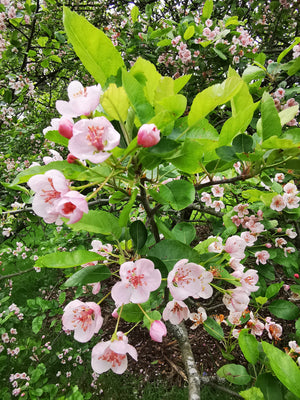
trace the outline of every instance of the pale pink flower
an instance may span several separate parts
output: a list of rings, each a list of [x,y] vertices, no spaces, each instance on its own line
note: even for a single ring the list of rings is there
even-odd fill
[[[288,257],[288,255],[295,252],[296,251],[294,247],[287,247],[285,248],[284,249],[284,253],[285,257]]]
[[[224,192],[224,187],[218,186],[220,185],[217,185],[213,186],[211,190],[214,196],[217,197],[222,197]]]
[[[297,343],[296,341],[290,341],[288,344],[291,350],[294,352],[299,354],[300,352],[300,347]]]
[[[285,178],[285,175],[282,173],[279,173],[275,174],[274,180],[279,183],[282,183]]]
[[[244,216],[249,214],[249,209],[248,211],[249,204],[239,204],[232,209],[239,214],[238,215],[239,218],[243,218]]]
[[[232,222],[238,227],[241,225],[243,220],[238,217],[238,215],[235,215],[231,217]]]
[[[225,207],[224,203],[220,200],[219,201],[215,200],[212,204],[211,207],[215,209],[215,211],[218,211],[216,212],[220,211],[220,210],[225,208]]]
[[[194,323],[191,327],[191,329],[195,329],[207,319],[207,314],[204,308],[203,307],[199,307],[197,311],[197,313],[191,313],[190,316],[190,321],[191,319]]]
[[[211,272],[205,270],[205,268],[200,265],[193,263],[189,263],[187,259],[182,259],[176,263],[173,269],[169,272],[167,280],[169,289],[174,299],[179,300],[183,300],[190,296],[197,298],[201,297],[204,298],[208,298],[212,296],[213,290],[209,283],[213,280],[213,276]]]
[[[120,141],[120,134],[115,130],[113,126],[105,117],[101,116],[93,119],[83,119],[74,124],[73,131],[73,135],[69,141],[68,148],[71,154],[76,157],[83,160],[88,160],[94,163],[100,163],[106,160],[110,155],[109,151],[116,147]]]
[[[284,193],[285,192],[287,194],[293,195],[297,195],[299,193],[297,189],[297,186],[294,184],[290,182],[283,186]]]
[[[97,253],[104,257],[107,257],[113,250],[112,245],[110,244],[102,244],[102,242],[98,240],[94,240],[91,242],[92,248],[91,252],[92,251]]]
[[[65,137],[69,139],[73,134],[73,127],[74,123],[72,118],[62,117],[61,118],[57,118],[51,119],[51,126],[48,127],[42,130],[45,135],[48,131],[59,131],[60,134]]]
[[[72,81],[69,85],[67,90],[68,92],[69,102],[58,100],[56,103],[56,108],[59,113],[65,117],[77,117],[83,115],[89,116],[97,107],[99,105],[100,97],[102,93],[101,87],[100,85],[92,86],[84,88],[82,84],[78,81]]]
[[[291,194],[289,194],[285,193],[283,196],[285,202],[288,209],[295,209],[299,207],[300,198],[295,195]]]
[[[241,329],[233,329],[232,332],[232,336],[236,339],[238,339],[239,335],[241,331]]]
[[[283,246],[287,244],[287,241],[285,239],[281,238],[276,238],[275,241],[275,247],[283,248]]]
[[[209,193],[205,192],[203,192],[201,196],[201,199],[200,200],[205,203],[206,206],[211,206],[212,203],[211,196]]]
[[[56,209],[56,205],[62,195],[66,194],[69,190],[69,183],[61,172],[56,170],[50,170],[43,174],[39,174],[32,177],[28,181],[28,185],[35,193],[32,204],[33,211],[39,216],[43,218],[46,223],[51,223],[56,221],[60,218],[60,213]]]
[[[229,322],[233,325],[238,325],[240,324],[240,320],[242,316],[243,312],[240,312],[230,311],[230,313],[227,319],[228,319]]]
[[[286,234],[289,238],[293,239],[297,237],[297,233],[292,229],[294,228],[289,228],[287,229],[286,230]]]
[[[220,253],[222,252],[224,247],[222,243],[222,241],[223,241],[221,237],[216,237],[216,241],[212,242],[208,247],[208,252]]]
[[[265,265],[267,261],[270,257],[270,255],[267,250],[263,250],[255,253],[256,260],[256,264],[259,265],[259,263],[263,264]]]
[[[241,238],[246,242],[247,246],[253,246],[256,240],[257,240],[256,236],[252,234],[248,231],[246,231],[241,233]]]
[[[206,27],[210,28],[213,24],[213,21],[209,19],[208,18],[205,22]]]
[[[62,317],[63,329],[68,330],[74,330],[74,339],[82,343],[88,342],[96,332],[97,334],[103,323],[103,319],[101,315],[101,310],[99,305],[93,302],[87,302],[85,303],[78,300],[74,300],[69,303],[64,309],[64,313]]]
[[[45,165],[49,164],[50,162],[59,161],[63,161],[63,159],[61,155],[56,151],[52,149],[49,150],[49,151],[52,155],[52,157],[48,156],[43,157],[43,161]]]
[[[259,277],[256,270],[252,269],[250,269],[245,272],[237,271],[233,272],[231,275],[239,279],[242,286],[242,288],[248,295],[252,292],[258,291],[259,287],[254,285],[258,282]]]
[[[283,210],[286,206],[286,203],[282,195],[277,195],[273,197],[270,207],[272,209],[279,212]]]
[[[137,136],[137,144],[145,148],[154,146],[155,145],[160,141],[160,132],[154,124],[143,124],[139,129]]]
[[[238,261],[241,261],[234,258],[231,258],[229,262],[230,267],[236,271],[241,271],[242,273],[245,267]]]
[[[268,333],[268,337],[271,339],[278,340],[282,334],[282,326],[279,324],[277,324],[269,319],[271,318],[266,318],[267,323],[265,323],[265,328]]]
[[[169,320],[171,324],[178,324],[184,319],[186,320],[189,316],[189,310],[185,303],[183,301],[177,300],[173,300],[168,302],[163,312],[162,316],[165,321]]]
[[[247,243],[239,236],[235,235],[230,237],[226,240],[225,246],[224,248],[225,252],[229,253],[231,257],[236,259],[241,260],[246,257],[244,251],[247,245]]]
[[[237,162],[233,164],[233,166],[235,170],[237,173],[237,174],[241,174],[241,168],[240,170],[241,164],[240,162]]]
[[[84,213],[88,213],[88,205],[85,196],[76,191],[69,191],[62,196],[57,203],[55,207],[59,214],[64,217],[69,219],[68,224],[76,223],[81,219]]]
[[[230,294],[225,294],[223,297],[223,302],[228,310],[235,312],[241,312],[245,311],[248,306],[250,300],[248,295],[244,290],[243,288],[239,287],[236,288],[230,291]]]
[[[247,323],[247,327],[250,328],[250,331],[252,335],[262,336],[265,326],[263,323],[256,318],[254,316],[252,310],[250,313],[250,318],[248,322]]]
[[[117,282],[112,289],[111,295],[117,306],[130,303],[143,303],[148,300],[151,292],[157,289],[161,283],[161,274],[159,270],[154,268],[154,263],[150,260],[142,258],[134,262],[126,262],[121,265],[120,270],[120,274],[121,282]]]
[[[167,335],[167,330],[165,325],[162,321],[158,320],[154,320],[156,321],[153,321],[150,327],[150,333],[151,339],[157,342],[162,342],[162,338]]]
[[[96,373],[101,374],[111,369],[114,373],[119,374],[124,373],[127,368],[128,362],[126,353],[129,353],[132,358],[137,362],[137,351],[132,345],[128,344],[128,338],[121,332],[117,332],[117,339],[113,339],[105,342],[103,341],[97,344],[92,350],[92,357],[91,364],[93,369]]]
[[[258,234],[264,231],[265,231],[264,225],[258,222],[257,221],[256,223],[254,219],[250,219],[249,221],[245,223],[245,227],[249,229],[253,234]]]

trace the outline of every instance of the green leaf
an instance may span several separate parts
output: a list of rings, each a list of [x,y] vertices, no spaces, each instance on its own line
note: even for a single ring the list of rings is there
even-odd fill
[[[249,153],[253,151],[253,140],[251,136],[244,134],[240,134],[233,139],[232,146],[236,153]]]
[[[277,378],[287,387],[287,389],[300,398],[300,371],[297,365],[289,355],[270,344],[266,342],[262,341],[262,347],[268,358],[272,369]]]
[[[153,189],[148,191],[154,199],[164,205],[168,204],[175,210],[181,210],[185,208],[189,205],[192,204],[195,198],[195,189],[192,183],[187,181],[181,180],[176,180],[168,183],[159,187],[159,192]]]
[[[222,328],[213,318],[209,317],[203,322],[204,329],[214,338],[220,341],[220,340],[224,339],[224,333]]]
[[[258,343],[255,337],[251,334],[249,334],[247,329],[243,329],[240,333],[238,339],[239,345],[246,359],[249,363],[254,364],[256,363],[259,357]]]
[[[170,46],[172,42],[171,39],[162,39],[164,40],[159,40],[161,41],[157,42],[157,46],[160,47]]]
[[[80,221],[69,226],[72,230],[77,231],[84,230],[88,232],[99,233],[105,235],[111,235],[115,238],[119,238],[121,234],[121,228],[119,225],[118,219],[115,216],[108,212],[102,211],[98,211],[90,210],[88,214],[84,214]]]
[[[206,0],[203,7],[202,14],[202,20],[204,21],[210,18],[213,11],[213,0]]]
[[[280,290],[283,285],[283,282],[279,282],[281,283],[276,283],[269,285],[266,291],[266,292],[265,296],[269,299],[277,294]]]
[[[255,66],[248,66],[245,70],[242,75],[242,79],[247,83],[248,83],[253,80],[256,80],[262,78],[266,75],[266,70],[265,72],[262,68]]]
[[[135,5],[131,10],[130,12],[133,24],[134,23],[137,21],[139,13],[139,8]]]
[[[198,263],[200,257],[198,253],[193,249],[190,246],[186,245],[179,241],[175,240],[170,240],[166,239],[161,241],[152,247],[148,253],[149,256],[155,257],[161,260],[166,266],[169,272],[171,271],[177,262],[182,259],[187,259],[192,262]]]
[[[226,60],[227,60],[227,56],[220,50],[214,47],[213,46],[213,50],[221,59]]]
[[[184,40],[188,40],[193,37],[194,33],[195,33],[195,29],[194,25],[190,25],[186,30],[187,31],[185,31],[183,36]]]
[[[154,64],[140,57],[139,56],[137,60],[130,70],[130,74],[143,86],[144,93],[148,101],[153,104],[155,93],[158,85],[161,79],[161,74],[157,70]],[[171,93],[167,94],[170,95]]]
[[[130,200],[128,202],[123,208],[120,214],[119,219],[119,225],[120,227],[124,227],[126,226],[129,219],[129,216],[136,199],[138,191],[138,189],[134,189],[131,196]]]
[[[193,241],[196,235],[196,231],[194,227],[191,223],[185,222],[181,222],[177,224],[176,224],[172,231],[173,236],[174,234],[175,239],[180,241],[188,245]]]
[[[225,161],[234,161],[238,160],[238,158],[233,147],[229,146],[222,146],[217,148],[216,147],[215,151],[218,156],[221,159]]]
[[[94,265],[83,268],[75,273],[65,282],[63,286],[66,287],[80,286],[85,285],[89,283],[96,283],[104,280],[110,277],[111,273],[109,269],[105,265],[101,264],[96,264],[98,265]]]
[[[69,268],[81,265],[90,262],[94,261],[103,260],[104,258],[97,253],[85,250],[77,250],[70,252],[58,252],[39,257],[35,264],[36,267],[59,268]]]
[[[277,63],[280,63],[283,58],[284,58],[286,54],[292,50],[294,46],[296,46],[299,42],[300,44],[300,37],[296,37],[292,44],[286,49],[282,51],[279,55],[277,59]]]
[[[280,136],[282,132],[281,129],[281,125],[280,120],[277,109],[276,109],[273,98],[266,92],[263,95],[261,102],[261,120],[262,134],[263,140],[265,140],[272,136]]]
[[[251,381],[251,377],[248,373],[245,367],[241,365],[231,364],[227,364],[222,367],[217,371],[217,375],[222,378],[224,378],[231,383],[233,383],[237,385],[243,385],[247,384]]]
[[[135,221],[131,224],[129,229],[130,235],[133,241],[135,246],[138,250],[142,248],[145,244],[147,240],[147,236],[148,236],[146,227],[145,226],[142,221],[138,220],[136,221]]]
[[[269,311],[274,315],[279,318],[281,318],[287,320],[293,320],[300,316],[300,309],[294,304],[286,300],[282,300],[280,299],[272,302],[268,307]]]
[[[46,132],[45,136],[48,140],[57,144],[62,145],[66,147],[68,146],[68,144],[69,140],[60,134],[58,133],[60,132],[53,130],[55,131],[50,131]]]
[[[294,106],[286,108],[286,109],[279,112],[279,116],[281,125],[282,126],[291,121],[297,114],[299,110],[299,106]],[[300,141],[300,137],[298,140]]]
[[[42,328],[43,322],[46,316],[47,315],[39,315],[34,318],[32,322],[32,329],[33,333],[37,334],[40,330]]]
[[[127,95],[123,87],[117,87],[116,84],[110,84],[108,88],[101,97],[101,104],[107,114],[113,119],[120,121],[126,121],[129,107],[129,100]]]
[[[129,322],[138,322],[143,320],[144,315],[143,313],[137,304],[130,303],[123,306],[121,317],[126,321]],[[120,309],[118,309],[118,312],[120,312]]]
[[[80,59],[85,67],[94,78],[98,82],[103,86],[108,78],[117,74],[118,69],[124,67],[124,63],[122,58],[108,37],[101,31],[96,28],[83,17],[74,12],[70,11],[67,7],[64,7],[64,25],[68,38],[72,45],[77,55]]]
[[[266,400],[264,397],[264,396],[260,389],[256,387],[251,387],[251,388],[244,391],[239,392],[240,396],[241,396],[246,400]]]
[[[197,95],[192,103],[190,112],[188,118],[188,122],[189,126],[194,125],[198,121],[203,118],[209,113],[214,110],[217,106],[225,103],[238,93],[241,88],[243,84],[243,80],[239,77],[230,77],[225,80],[222,84],[216,84],[209,87],[198,94]]]
[[[279,381],[271,374],[273,373],[262,373],[264,374],[259,374],[256,381],[256,386],[259,387],[263,394],[265,400],[283,400],[284,398],[282,392],[283,387]]]
[[[60,305],[62,305],[64,302],[66,298],[66,292],[62,291],[63,292],[60,292],[58,299]]]
[[[37,41],[39,45],[39,46],[44,47],[45,47],[45,46],[49,39],[48,37],[39,37],[37,40]]]
[[[136,78],[124,70],[122,70],[122,78],[123,86],[132,105],[137,116],[142,124],[147,123],[154,115],[154,110],[150,103],[147,100],[145,96],[143,86],[138,82]]]

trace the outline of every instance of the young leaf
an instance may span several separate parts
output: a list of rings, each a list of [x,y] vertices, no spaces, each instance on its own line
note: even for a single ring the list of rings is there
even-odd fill
[[[58,252],[46,255],[39,257],[35,264],[36,267],[57,268],[69,268],[81,265],[90,262],[94,261],[103,260],[104,258],[97,253],[85,250],[76,250],[71,252]]]
[[[103,86],[108,78],[117,74],[118,69],[124,67],[124,63],[122,58],[110,40],[103,32],[96,28],[83,17],[74,12],[70,11],[67,7],[64,7],[64,24],[67,35],[77,55],[91,75]]]
[[[65,282],[63,286],[65,287],[80,286],[85,285],[89,283],[94,283],[102,281],[110,277],[111,275],[110,271],[105,265],[101,264],[96,264],[98,265],[94,265],[83,268],[75,273]]]

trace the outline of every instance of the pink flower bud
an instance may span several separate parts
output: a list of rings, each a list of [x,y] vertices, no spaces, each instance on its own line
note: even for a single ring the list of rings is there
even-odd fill
[[[294,276],[296,279],[299,279],[299,274],[297,273],[295,273]]]
[[[151,147],[157,144],[160,140],[160,132],[154,124],[145,124],[140,127],[140,128],[137,135],[137,144],[141,146],[147,148],[147,147]]]
[[[165,325],[162,321],[156,320],[151,324],[150,331],[150,333],[151,339],[157,342],[162,342],[162,337],[167,335],[167,330]]]
[[[117,319],[118,317],[118,315],[117,308],[111,313],[113,314],[111,314],[113,318]]]
[[[70,164],[75,162],[78,158],[71,154],[71,153],[69,154],[68,154],[67,158],[67,162],[70,163]]]
[[[266,242],[265,247],[270,248],[273,246],[269,243],[267,243]]]
[[[71,121],[67,118],[61,118],[60,123],[59,121],[58,131],[61,135],[68,139],[70,139],[73,135],[73,122]]]

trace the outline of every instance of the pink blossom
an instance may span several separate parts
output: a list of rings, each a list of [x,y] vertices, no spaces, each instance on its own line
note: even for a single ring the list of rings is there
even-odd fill
[[[162,321],[158,320],[154,320],[156,321],[153,321],[150,327],[150,333],[151,339],[157,342],[162,342],[162,338],[167,335],[167,330],[165,325]]]
[[[61,118],[57,118],[51,119],[51,126],[48,127],[42,130],[45,135],[48,131],[59,131],[60,134],[65,137],[69,139],[72,135],[73,127],[74,123],[72,118],[62,117]]]
[[[236,271],[241,271],[241,272],[243,271],[245,267],[239,262],[239,260],[232,258],[231,258],[229,262],[230,267]]]
[[[282,173],[279,173],[275,174],[274,180],[277,182],[282,183],[285,177],[286,176]]]
[[[230,311],[230,313],[228,317],[228,321],[233,325],[238,325],[240,324],[240,320],[242,316],[243,312],[239,311],[241,312]]]
[[[128,361],[126,353],[129,353],[134,360],[137,361],[137,351],[133,346],[128,344],[128,338],[122,332],[118,332],[116,339],[112,338],[112,340],[98,343],[92,350],[92,357],[91,364],[93,369],[96,373],[101,374],[111,369],[114,373],[119,374],[124,373],[127,368]]]
[[[276,238],[275,241],[275,247],[283,248],[283,246],[287,244],[287,241],[285,239],[281,238]]]
[[[249,294],[258,290],[260,288],[259,287],[254,285],[258,282],[259,277],[256,270],[252,269],[250,269],[245,272],[241,271],[236,271],[231,274],[233,276],[239,279],[242,286],[242,288],[245,292],[245,293]]]
[[[289,343],[288,344],[292,352],[295,352],[299,354],[300,352],[300,347],[297,343],[296,341],[289,341]]]
[[[154,268],[154,263],[147,259],[142,258],[134,262],[126,262],[121,265],[120,270],[120,274],[121,282],[116,283],[113,287],[111,295],[117,306],[130,303],[143,303],[148,300],[151,292],[157,289],[161,283],[161,274],[159,270]]]
[[[201,196],[201,199],[200,199],[203,203],[204,201],[206,206],[211,206],[212,203],[211,196],[209,193],[205,192],[203,192]]]
[[[147,148],[147,147],[151,147],[157,144],[160,140],[160,132],[154,124],[143,124],[139,129],[137,136],[137,144],[141,146]]]
[[[224,247],[222,243],[223,241],[221,237],[216,237],[217,240],[211,243],[208,247],[208,252],[220,253],[222,252]]]
[[[102,91],[100,85],[92,86],[84,88],[82,84],[78,81],[72,81],[68,87],[68,92],[69,102],[58,100],[56,103],[56,108],[59,113],[65,117],[77,117],[83,115],[89,116],[96,108],[99,104],[100,98]]]
[[[247,327],[251,329],[251,334],[254,335],[261,336],[263,333],[265,327],[263,323],[258,320],[258,319],[254,317],[252,310],[250,313],[250,318],[248,322],[247,323]]]
[[[297,233],[292,229],[294,228],[289,228],[287,229],[286,230],[286,234],[289,238],[293,239],[297,237]]]
[[[255,253],[256,261],[257,266],[260,263],[265,265],[267,261],[270,257],[270,255],[267,250],[263,250]]]
[[[240,287],[236,287],[238,288],[233,289],[230,294],[225,294],[223,298],[223,302],[228,310],[235,312],[243,312],[248,306],[250,300],[248,295],[244,290],[244,289]]]
[[[285,202],[288,209],[295,209],[299,207],[300,198],[295,195],[291,194],[289,194],[285,193],[283,196]]]
[[[284,249],[284,253],[285,257],[288,257],[288,255],[295,252],[296,251],[294,247],[287,247],[285,248]]]
[[[241,260],[246,257],[244,251],[247,245],[247,243],[240,237],[236,235],[229,237],[226,241],[225,246],[224,248],[225,252],[229,253],[232,258],[237,258],[235,259]]]
[[[166,322],[168,320],[173,324],[178,324],[184,319],[186,320],[189,316],[189,310],[185,303],[179,300],[173,300],[168,302],[163,312],[163,318]]]
[[[236,212],[238,212],[238,216],[239,218],[243,218],[244,216],[249,214],[249,209],[248,211],[249,204],[239,204],[232,209]]]
[[[299,193],[297,189],[297,186],[294,184],[290,182],[288,183],[287,184],[283,186],[283,189],[286,194],[293,195],[297,195]]]
[[[203,307],[199,307],[197,311],[197,313],[191,313],[190,316],[190,321],[191,319],[194,323],[191,327],[191,329],[195,329],[207,319],[207,314],[204,308]]]
[[[220,185],[217,185],[213,186],[211,190],[214,196],[217,197],[222,197],[224,192],[224,187],[218,186]]]
[[[71,154],[76,157],[83,160],[88,160],[94,163],[100,163],[106,160],[110,155],[109,151],[116,147],[119,143],[120,139],[120,134],[115,130],[113,126],[104,116],[100,117],[97,117],[93,119],[83,119],[74,124],[73,131],[73,135],[69,141],[68,148]]]
[[[187,259],[183,259],[178,261],[168,275],[167,281],[168,283],[168,287],[174,299],[179,300],[183,300],[190,296],[197,298],[208,298],[212,296],[213,290],[209,283],[213,280],[213,276],[211,272],[205,270],[205,268],[200,265],[193,263],[189,263]]]
[[[214,201],[211,206],[213,208],[218,212],[219,211],[222,209],[226,208],[225,207],[224,203],[220,200],[218,201]]]
[[[60,214],[62,216],[69,219],[68,224],[76,223],[81,219],[84,213],[88,213],[88,205],[85,196],[76,191],[69,191],[62,196],[59,200],[56,205],[56,209]]]
[[[241,233],[241,238],[246,242],[247,246],[253,246],[256,240],[257,240],[256,236],[252,234],[248,231],[246,231]]]
[[[38,215],[42,217],[46,223],[50,223],[54,222],[58,220],[60,215],[56,208],[57,203],[61,197],[69,191],[68,182],[60,171],[54,170],[50,170],[43,174],[39,174],[34,176],[30,178],[27,184],[32,190],[36,192],[32,203],[33,211]]]
[[[69,303],[64,309],[64,313],[62,317],[63,328],[66,330],[74,330],[74,339],[82,343],[88,342],[96,332],[97,334],[103,323],[103,319],[101,315],[101,310],[99,305],[93,302],[87,302],[85,303],[78,300],[74,300]]]
[[[52,155],[52,157],[48,156],[43,157],[43,161],[45,165],[49,164],[50,162],[59,161],[63,161],[63,159],[60,154],[56,151],[52,149],[49,150],[49,151]]]
[[[271,318],[266,318],[267,323],[265,323],[265,328],[268,333],[268,337],[271,339],[278,340],[282,334],[282,326],[279,324],[277,324],[269,319]]]

